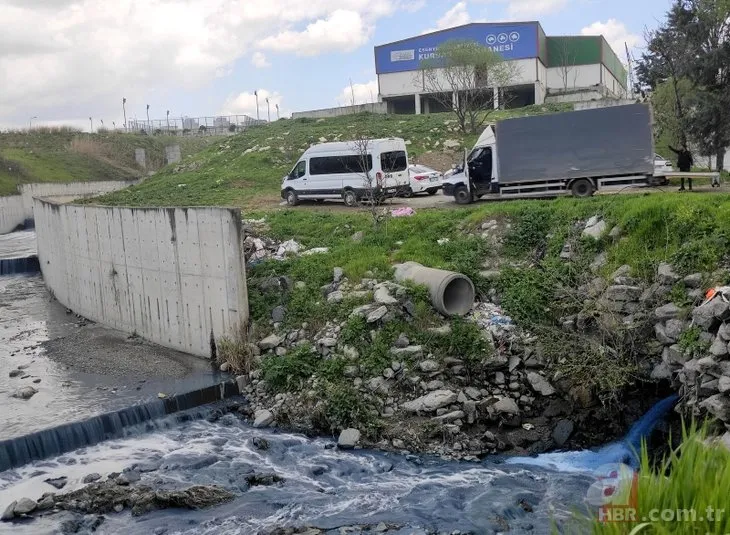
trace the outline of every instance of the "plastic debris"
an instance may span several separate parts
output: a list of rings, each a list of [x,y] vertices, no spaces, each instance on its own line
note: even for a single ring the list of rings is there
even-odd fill
[[[329,248],[325,247],[317,247],[302,252],[300,256],[307,256],[315,254],[320,254],[327,253],[329,252]]]
[[[439,245],[443,245],[450,242],[450,239],[448,238],[442,238],[437,240],[437,244]]]
[[[280,244],[274,257],[278,259],[282,259],[289,253],[295,254],[299,253],[302,247],[299,243],[292,239],[284,242]]]
[[[408,207],[402,207],[392,210],[391,211],[391,216],[394,217],[409,217],[415,215],[415,212],[412,208]]]

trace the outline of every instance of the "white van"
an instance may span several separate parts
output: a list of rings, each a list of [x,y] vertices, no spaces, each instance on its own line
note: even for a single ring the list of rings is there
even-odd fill
[[[320,200],[341,198],[347,206],[355,206],[363,199],[373,194],[385,196],[394,195],[408,186],[409,182],[407,149],[404,140],[399,138],[368,140],[365,152],[359,148],[361,142],[357,141],[323,143],[311,146],[301,157],[290,173],[282,181],[281,196],[291,206],[297,205],[300,199]]]

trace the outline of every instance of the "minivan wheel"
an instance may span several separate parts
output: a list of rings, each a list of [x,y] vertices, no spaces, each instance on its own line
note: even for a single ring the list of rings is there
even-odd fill
[[[572,196],[577,197],[588,197],[592,196],[594,192],[594,188],[593,184],[590,180],[586,179],[578,179],[572,184],[571,189]]]
[[[299,204],[299,200],[298,196],[294,190],[289,190],[286,194],[286,199],[287,205],[291,206],[295,206]]]
[[[454,197],[457,204],[468,204],[472,202],[472,196],[470,192],[465,185],[458,185],[454,190]]]
[[[346,206],[350,207],[354,207],[358,205],[358,199],[356,193],[352,190],[347,190],[343,192],[343,200]]]
[[[402,196],[405,198],[409,198],[413,197],[414,193],[411,187],[409,186],[402,190]]]

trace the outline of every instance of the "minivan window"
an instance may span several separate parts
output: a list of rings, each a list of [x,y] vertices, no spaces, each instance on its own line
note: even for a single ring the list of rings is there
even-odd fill
[[[359,155],[348,155],[310,158],[310,175],[340,174],[345,173],[363,173],[372,169],[372,157],[369,153],[366,157]]]
[[[290,174],[289,177],[290,180],[294,179],[298,179],[306,174],[306,162],[307,161],[303,160],[297,163],[297,164]]]
[[[382,171],[388,173],[403,171],[407,169],[407,157],[405,151],[392,151],[388,152],[382,152],[380,158]]]

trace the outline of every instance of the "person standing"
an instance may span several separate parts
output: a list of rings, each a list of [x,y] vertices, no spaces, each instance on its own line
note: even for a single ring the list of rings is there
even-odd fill
[[[693,158],[691,152],[688,150],[686,142],[683,142],[680,149],[676,149],[671,146],[667,147],[677,155],[677,164],[679,171],[685,173],[690,172],[693,164]],[[681,176],[681,185],[679,191],[685,191],[685,177]],[[687,176],[689,189],[692,190],[692,178]]]

